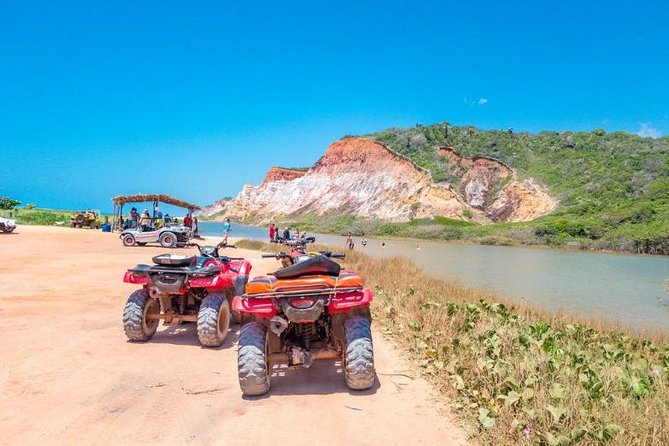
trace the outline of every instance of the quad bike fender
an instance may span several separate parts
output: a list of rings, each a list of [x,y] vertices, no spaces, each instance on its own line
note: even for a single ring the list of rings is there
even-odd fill
[[[244,261],[241,261],[238,269],[238,273],[239,275],[248,277],[252,268],[252,266],[250,262],[246,260],[242,260]]]
[[[197,288],[205,288],[218,290],[222,290],[226,288],[234,286],[231,280],[227,277],[220,275],[213,275],[215,276],[197,277],[190,277],[189,281],[190,287]]]
[[[372,291],[367,288],[359,292],[355,292],[343,294],[337,294],[332,300],[328,308],[331,314],[343,313],[357,307],[369,306],[373,299]]]
[[[123,281],[126,283],[136,284],[143,285],[148,285],[149,279],[147,275],[143,275],[137,274],[131,271],[126,271]]]
[[[276,315],[277,311],[270,298],[257,298],[245,299],[239,296],[234,296],[232,303],[232,310],[241,313],[250,313],[255,315],[260,318],[269,319]]]

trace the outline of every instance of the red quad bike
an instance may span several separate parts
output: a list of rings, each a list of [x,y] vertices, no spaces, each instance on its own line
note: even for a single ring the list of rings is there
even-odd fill
[[[141,285],[142,288],[132,293],[126,303],[123,315],[123,324],[126,335],[130,341],[144,342],[150,339],[155,333],[161,319],[168,325],[184,322],[196,322],[199,341],[204,347],[217,347],[222,345],[229,328],[231,318],[238,323],[238,314],[231,313],[230,306],[232,298],[237,294],[242,294],[252,265],[245,259],[229,257],[219,254],[219,248],[235,248],[224,243],[214,246],[200,246],[192,242],[188,246],[197,246],[200,255],[190,256],[163,254],[153,257],[154,265],[138,265],[125,273],[124,282]]]
[[[275,362],[287,363],[293,367],[309,367],[315,359],[340,359],[343,365],[346,385],[353,390],[369,389],[374,384],[375,376],[369,304],[372,300],[371,290],[363,288],[363,279],[356,272],[342,271],[340,265],[332,259],[345,257],[327,252],[307,253],[302,245],[292,249],[290,254],[283,252],[262,256],[280,259],[285,266],[269,276],[257,277],[247,283],[245,294],[234,296],[232,310],[240,312],[242,323],[238,348],[238,376],[241,389],[244,395],[262,395],[270,390],[271,364]]]

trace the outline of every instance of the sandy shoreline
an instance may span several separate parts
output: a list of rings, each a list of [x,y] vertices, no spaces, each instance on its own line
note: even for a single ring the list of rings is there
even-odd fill
[[[3,444],[256,444],[290,436],[306,444],[461,444],[465,435],[443,414],[429,385],[421,379],[408,379],[397,374],[407,369],[389,343],[375,333],[375,348],[378,382],[371,391],[352,393],[344,386],[340,368],[331,361],[320,361],[309,369],[291,370],[277,369],[270,394],[260,399],[242,399],[236,376],[236,345],[238,326],[233,326],[222,349],[201,349],[193,325],[161,326],[154,339],[144,344],[127,343],[120,320],[125,299],[136,288],[121,281],[126,268],[149,261],[151,256],[167,251],[159,246],[124,248],[116,234],[57,227],[20,226],[14,234],[0,234],[0,248],[4,260],[0,266],[0,330],[3,334],[0,374],[0,430]],[[276,261],[261,258],[259,252],[238,249],[233,255],[247,257],[253,265],[252,277],[275,269]],[[208,236],[210,242],[220,239]]]

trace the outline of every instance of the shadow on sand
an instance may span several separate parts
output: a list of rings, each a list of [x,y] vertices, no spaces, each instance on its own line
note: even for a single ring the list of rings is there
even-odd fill
[[[348,388],[345,383],[342,364],[340,360],[316,360],[310,368],[289,368],[287,364],[272,364],[271,389],[267,394],[255,397],[243,396],[243,399],[250,400],[262,399],[282,395],[322,395],[338,393],[347,393],[353,396],[365,396],[375,394],[381,385],[377,376],[372,388],[362,391],[355,391]]]
[[[222,346],[218,347],[203,347],[200,343],[197,334],[196,324],[192,323],[187,324],[180,324],[169,326],[163,330],[161,326],[153,337],[147,343],[182,345],[188,345],[215,350],[225,349],[233,347],[237,343],[239,336],[239,325],[231,325],[227,335]]]

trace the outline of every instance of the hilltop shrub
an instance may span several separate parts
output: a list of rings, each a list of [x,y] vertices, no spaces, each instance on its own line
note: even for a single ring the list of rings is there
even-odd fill
[[[35,225],[52,225],[57,222],[69,222],[70,215],[70,211],[61,211],[46,209],[35,208],[31,209],[21,208],[17,208],[13,213],[13,217],[17,222],[18,224]],[[3,212],[3,216],[8,216],[8,212]]]
[[[17,200],[6,197],[0,197],[0,209],[3,210],[7,210],[12,209],[21,204],[21,202]]]
[[[607,231],[608,227],[604,221],[591,219],[585,220],[569,220],[563,218],[559,219],[551,219],[541,223],[535,228],[534,233],[539,237],[548,237],[552,236],[595,239],[601,238]]]

